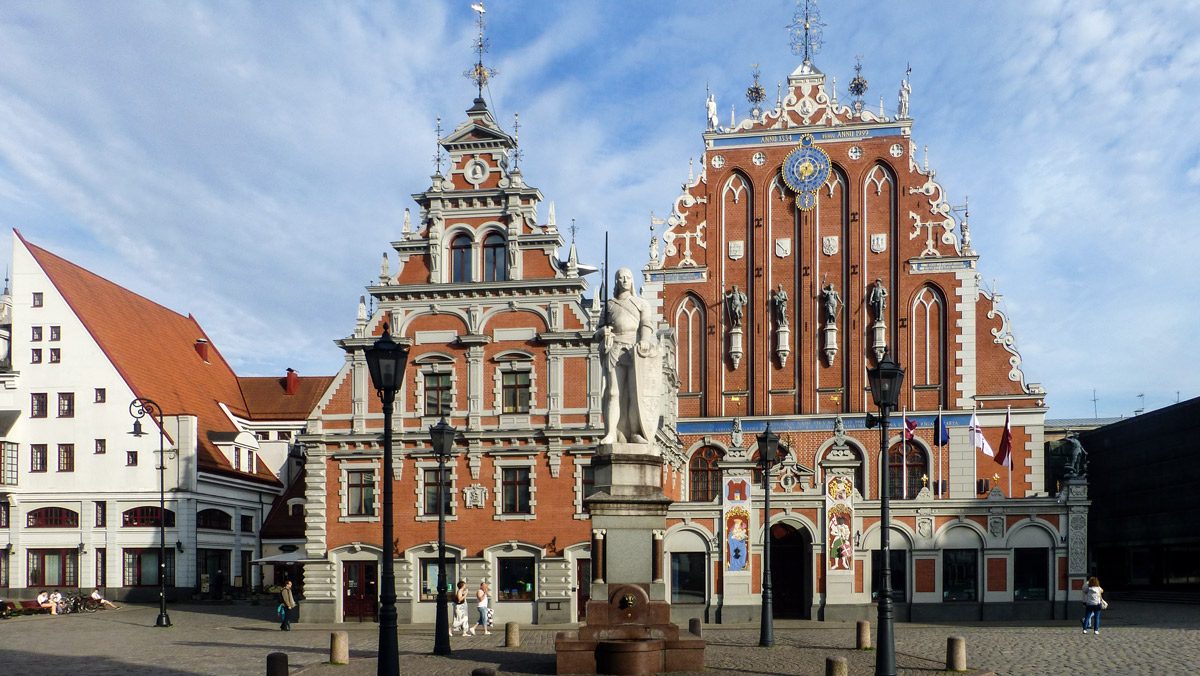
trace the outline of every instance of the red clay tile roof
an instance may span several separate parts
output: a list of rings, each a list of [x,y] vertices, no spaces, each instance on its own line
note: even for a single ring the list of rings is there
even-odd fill
[[[333,380],[333,376],[298,377],[296,392],[291,395],[285,394],[286,377],[238,377],[248,411],[250,420],[306,420],[316,406],[319,400]]]
[[[280,486],[282,482],[261,462],[255,475],[235,471],[228,460],[208,440],[208,431],[229,432],[237,429],[220,408],[222,402],[238,415],[247,415],[246,404],[236,376],[195,319],[172,311],[31,243],[18,232],[17,236],[26,247],[136,396],[149,398],[161,406],[165,415],[192,414],[198,417],[198,466],[200,470]],[[202,359],[195,348],[197,339],[208,340],[208,361]]]
[[[305,470],[301,469],[283,494],[275,499],[272,507],[264,521],[261,530],[261,537],[268,539],[304,539],[305,519],[302,509],[299,515],[293,515],[287,505],[288,501],[297,498],[305,498]]]

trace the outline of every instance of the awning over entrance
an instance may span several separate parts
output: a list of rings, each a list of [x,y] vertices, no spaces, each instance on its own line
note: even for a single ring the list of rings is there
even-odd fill
[[[251,564],[279,564],[302,563],[313,563],[326,561],[323,559],[306,559],[303,551],[298,550],[291,552],[286,552],[273,555],[252,560]]]

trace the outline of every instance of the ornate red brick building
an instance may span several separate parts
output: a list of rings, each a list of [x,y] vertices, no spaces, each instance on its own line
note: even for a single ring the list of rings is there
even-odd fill
[[[740,621],[758,617],[764,525],[770,525],[776,615],[818,618],[866,616],[877,584],[881,458],[879,430],[865,428],[866,413],[875,411],[865,373],[887,352],[907,369],[900,404],[916,428],[905,440],[898,411],[888,440],[893,518],[893,594],[902,618],[1048,616],[1085,574],[1081,541],[1087,525],[1084,494],[1069,502],[1044,492],[1044,390],[1027,381],[998,295],[982,287],[965,208],[955,208],[932,169],[917,158],[905,76],[895,112],[868,110],[861,99],[867,83],[859,74],[850,84],[851,100],[844,100],[808,58],[790,74],[777,104],[765,111],[756,72],[749,117],[729,127],[719,126],[711,95],[703,169],[679,194],[645,276],[662,286],[661,311],[677,342],[679,436],[688,466],[673,474],[675,523],[667,534],[676,615],[703,615],[711,621]],[[756,437],[768,423],[782,437],[786,458],[772,473],[771,515],[764,516]],[[1011,469],[984,453],[982,440],[998,450],[1011,409]],[[845,476],[854,488],[842,496],[830,483]],[[972,433],[973,414],[982,433],[979,444]]]

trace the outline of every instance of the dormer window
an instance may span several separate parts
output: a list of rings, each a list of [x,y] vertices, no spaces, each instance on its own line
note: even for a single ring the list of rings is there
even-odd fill
[[[453,239],[450,246],[450,258],[451,262],[450,281],[454,283],[468,283],[472,281],[471,266],[472,268],[471,251],[472,243],[469,236],[465,234],[460,234]]]
[[[501,234],[494,232],[486,237],[483,244],[483,281],[503,281],[507,278],[506,261],[506,252],[505,239]]]

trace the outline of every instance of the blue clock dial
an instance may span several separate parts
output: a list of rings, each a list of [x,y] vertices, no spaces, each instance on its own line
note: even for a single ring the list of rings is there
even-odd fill
[[[828,154],[822,149],[814,145],[811,135],[805,135],[801,140],[801,144],[790,153],[783,163],[782,174],[784,181],[797,195],[797,204],[803,209],[809,209],[815,206],[816,191],[823,185],[830,175],[831,166]]]

